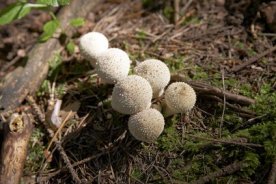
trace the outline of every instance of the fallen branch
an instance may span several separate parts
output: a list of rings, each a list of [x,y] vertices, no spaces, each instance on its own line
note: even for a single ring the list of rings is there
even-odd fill
[[[263,57],[269,54],[274,52],[275,50],[276,52],[276,46],[272,47],[264,52],[256,56],[252,56],[254,57],[247,59],[249,60],[241,64],[236,66],[232,69],[230,70],[233,72],[237,72],[241,70],[247,66],[252,64],[256,62],[262,58]]]
[[[275,184],[276,182],[276,155],[273,161],[270,173],[268,180],[268,184]]]
[[[250,105],[255,103],[255,100],[242,95],[234,94],[228,91],[225,91],[219,88],[215,87],[209,85],[204,83],[191,81],[187,81],[183,75],[179,74],[175,74],[171,76],[171,80],[174,81],[182,81],[187,83],[193,87],[195,91],[199,94],[208,95],[213,95],[217,96],[221,98],[225,97],[227,101],[233,101],[238,104],[245,105]]]
[[[20,179],[23,172],[24,164],[26,159],[28,148],[28,143],[32,133],[33,127],[32,119],[29,115],[23,114],[22,116],[17,114],[13,114],[9,123],[4,123],[4,140],[2,144],[0,166],[0,183],[11,184],[16,184],[20,183]]]
[[[180,0],[174,0],[174,23],[176,24],[178,22],[179,18],[179,14],[180,12],[179,11],[180,7],[179,9]]]
[[[225,102],[225,104],[227,107],[235,111],[236,112],[237,112],[241,115],[247,117],[247,118],[250,117],[252,118],[256,116],[256,113],[252,111],[246,109],[240,108],[239,107],[227,102]],[[224,103],[223,101],[224,100],[216,96],[212,95],[202,95],[207,98],[213,99],[221,103]]]
[[[62,146],[61,147],[61,143],[58,141],[55,142],[55,143],[58,150],[60,154],[66,165],[66,166],[69,170],[73,179],[76,183],[80,184],[82,183],[76,172],[73,167],[69,159]]]
[[[57,51],[61,50],[62,46],[59,44],[59,40],[54,38],[50,38],[47,42],[43,43],[39,43],[34,46],[31,50],[28,55],[28,61],[24,69],[20,73],[19,75],[11,76],[12,80],[9,80],[9,82],[5,82],[4,87],[2,91],[0,102],[0,107],[2,107],[6,110],[12,109],[20,105],[27,95],[35,92],[39,87],[41,83],[47,75],[49,66],[48,62],[50,58],[48,56],[54,56]],[[76,29],[69,25],[71,19],[79,17],[84,17],[94,6],[100,2],[100,0],[89,1],[85,0],[75,0],[70,2],[70,5],[65,7],[58,13],[57,17],[60,22],[60,26],[63,31],[68,37],[72,36]]]
[[[262,148],[263,146],[259,144],[252,143],[242,142],[233,141],[229,140],[217,139],[202,137],[191,135],[187,135],[192,138],[204,140],[216,143],[237,145],[242,146],[249,147],[253,147]]]
[[[191,184],[204,184],[213,180],[218,177],[229,175],[234,173],[240,170],[241,170],[243,163],[244,162],[235,162],[215,172],[213,172],[205,176],[200,178],[197,180],[191,182]]]

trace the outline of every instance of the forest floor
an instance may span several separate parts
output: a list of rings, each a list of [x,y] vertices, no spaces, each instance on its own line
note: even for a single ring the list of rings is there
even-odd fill
[[[66,155],[73,166],[73,171],[83,183],[193,183],[203,183],[211,181],[215,183],[266,183],[271,173],[272,164],[275,164],[276,144],[276,61],[275,52],[266,52],[275,45],[276,35],[268,31],[260,18],[256,18],[250,27],[245,27],[225,9],[221,1],[188,1],[192,3],[180,6],[180,15],[177,21],[173,23],[174,16],[173,7],[167,3],[143,4],[139,1],[109,1],[100,4],[86,17],[84,25],[78,28],[77,32],[70,41],[74,51],[67,44],[51,63],[48,75],[34,97],[37,104],[45,111],[50,97],[50,88],[55,82],[55,96],[63,101],[63,107],[71,110],[65,123],[58,136]],[[168,65],[172,73],[181,75],[185,81],[199,82],[253,99],[256,103],[243,105],[237,100],[226,100],[223,91],[221,97],[208,91],[199,91],[195,108],[190,112],[189,117],[182,115],[175,115],[166,119],[165,130],[155,143],[148,144],[135,140],[127,130],[128,117],[113,111],[108,100],[112,91],[112,85],[98,84],[93,68],[80,54],[77,45],[81,35],[92,30],[101,32],[107,36],[111,47],[117,47],[126,51],[132,60],[133,65],[148,58],[160,59]],[[0,88],[1,93],[1,81],[18,67],[25,65],[27,53],[36,42],[42,31],[43,24],[52,18],[47,12],[33,11],[29,16],[0,28]],[[26,183],[42,182],[49,183],[73,183],[76,177],[63,161],[55,144],[50,143],[52,139],[43,124],[37,123],[31,138],[22,181]],[[249,60],[256,60],[240,69],[239,66]],[[0,3],[1,9],[6,3]]]

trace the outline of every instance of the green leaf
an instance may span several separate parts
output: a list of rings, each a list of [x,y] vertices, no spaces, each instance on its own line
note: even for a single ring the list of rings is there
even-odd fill
[[[42,8],[47,6],[43,4],[36,4],[21,2],[17,3],[14,3],[10,5],[6,8],[1,11],[0,14],[0,25],[8,24],[9,23],[17,19],[20,19],[27,15],[31,10],[33,8]]]
[[[70,0],[58,0],[59,5],[64,6],[64,5],[68,5],[70,2]]]
[[[58,1],[59,0],[37,0],[36,3],[50,5],[48,6],[58,7],[59,6]]]
[[[55,7],[67,5],[70,3],[70,0],[37,0],[36,3],[43,4],[44,4]]]
[[[0,12],[0,25],[8,24],[9,23],[16,19],[17,19],[17,17],[19,13],[24,5],[20,3],[14,3],[10,5],[4,9]]]
[[[68,44],[66,46],[67,51],[71,54],[73,54],[75,50],[75,45],[73,41],[71,39]]]
[[[76,19],[72,19],[70,22],[70,25],[75,27],[79,27],[84,25],[85,21],[83,18],[74,18]]]
[[[23,6],[19,12],[16,18],[16,19],[20,19],[25,16],[31,11],[31,7],[27,6],[29,5],[27,4]]]
[[[44,42],[51,38],[56,31],[59,26],[59,21],[56,19],[49,21],[43,26],[43,32],[39,39],[40,42]]]

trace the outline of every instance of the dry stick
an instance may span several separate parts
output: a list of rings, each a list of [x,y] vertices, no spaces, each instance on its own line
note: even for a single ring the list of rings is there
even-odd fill
[[[38,117],[39,121],[42,121],[40,122],[45,123],[45,115],[41,110],[40,108],[36,103],[33,97],[29,95],[26,97],[26,99],[34,111],[35,115]]]
[[[59,152],[60,152],[60,154],[64,161],[71,174],[73,179],[76,183],[80,184],[82,183],[75,170],[74,170],[72,165],[69,159],[62,146],[61,147],[61,143],[59,141],[55,141],[55,143]]]
[[[225,102],[226,106],[236,111],[237,112],[243,113],[247,115],[246,117],[250,116],[251,118],[254,117],[255,117],[256,113],[252,111],[246,109],[240,108],[234,105],[227,102],[226,103]],[[221,103],[224,103],[222,99],[216,96],[212,95],[203,95],[204,97],[213,99]]]
[[[0,101],[0,106],[5,108],[5,110],[9,110],[14,108],[20,105],[27,95],[35,92],[39,87],[41,83],[47,75],[49,66],[49,56],[54,56],[56,52],[62,49],[58,39],[52,38],[47,41],[48,42],[36,44],[31,50],[28,55],[28,62],[19,76],[15,76],[11,81],[4,84],[5,88],[3,88]],[[71,37],[76,30],[76,29],[70,26],[70,20],[77,17],[83,17],[87,15],[94,6],[100,2],[100,0],[86,1],[88,0],[72,0],[69,6],[64,7],[58,14],[57,17],[60,23],[61,28],[68,37]]]
[[[171,76],[171,80],[174,81],[180,81],[185,82],[192,86],[198,94],[199,93],[200,93],[204,95],[213,95],[217,96],[221,98],[225,97],[227,101],[233,101],[238,104],[245,105],[250,105],[255,103],[255,100],[242,95],[234,94],[228,91],[225,91],[222,89],[215,87],[209,85],[204,83],[191,81],[187,81],[183,75],[179,74],[174,74]]]
[[[213,180],[218,177],[219,177],[232,174],[240,170],[241,170],[242,166],[243,166],[243,162],[235,162],[215,172],[213,172],[205,176],[200,178],[197,180],[191,182],[191,184],[204,184]]]
[[[92,156],[86,158],[80,161],[76,162],[72,164],[71,164],[73,168],[79,165],[86,163],[99,157],[105,154],[106,154],[106,152],[102,152],[97,154],[96,154]],[[62,172],[66,171],[69,168],[65,167],[62,167],[62,168],[56,171],[51,173],[47,173],[47,177],[46,178],[43,177],[38,177],[40,178],[39,181],[41,182],[43,180],[43,181],[47,181],[48,179],[53,177],[57,175]],[[45,179],[41,179],[43,178]]]
[[[33,127],[33,121],[30,115],[25,114],[17,116],[14,120],[9,122],[10,123],[5,123],[4,128],[4,140],[2,146],[0,158],[1,158],[0,163],[0,183],[11,184],[16,184],[20,183],[20,179],[23,172],[24,165],[26,158],[28,150],[28,143],[32,133]]]
[[[185,14],[187,10],[193,1],[194,0],[189,0],[185,5],[183,9],[181,10],[183,14]]]
[[[276,155],[274,158],[274,162],[273,160],[272,166],[268,180],[268,184],[275,184],[276,182]]]
[[[4,72],[5,71],[10,67],[20,60],[20,59],[24,57],[18,55],[17,56],[5,65],[0,69],[0,72]],[[29,52],[29,50],[30,50],[32,46],[28,46],[25,50],[25,52]]]
[[[119,136],[117,137],[109,147],[105,149],[100,153],[93,155],[82,160],[74,163],[73,162],[72,167],[76,167],[77,166],[88,162],[105,154],[114,149],[115,149],[117,148],[113,145],[121,141],[125,138],[127,131],[125,131]],[[58,174],[62,172],[67,170],[67,167],[62,167],[62,168],[54,172],[47,174],[49,177],[48,177],[44,180],[47,180],[47,178],[56,176]]]
[[[179,19],[179,8],[180,0],[174,0],[174,22],[176,25]]]
[[[55,143],[57,136],[65,125],[66,123],[69,119],[71,116],[72,112],[71,110],[63,121],[58,129],[55,133],[51,140],[50,141],[48,146],[46,150],[47,153],[51,147],[54,141]]]
[[[222,129],[222,128],[224,120],[225,111],[226,107],[226,100],[224,92],[225,92],[225,87],[224,74],[224,70],[222,70],[222,76],[223,90],[223,109],[222,113],[221,118],[219,129],[219,136],[221,139]]]
[[[276,51],[276,46],[272,47],[264,52],[258,55],[248,59],[249,60],[245,62],[240,65],[236,66],[232,69],[230,70],[233,72],[237,72],[241,70],[247,66],[252,64],[256,62],[262,58],[263,57],[275,51]]]
[[[238,142],[234,141],[221,140],[209,138],[201,137],[192,135],[188,135],[188,136],[193,138],[200,139],[208,141],[220,143],[227,144],[231,144],[243,146],[252,147],[262,148],[263,146],[259,144],[251,143]]]

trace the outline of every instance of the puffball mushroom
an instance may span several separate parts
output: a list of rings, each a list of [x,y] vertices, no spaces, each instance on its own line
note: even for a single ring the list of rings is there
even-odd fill
[[[100,54],[108,49],[109,43],[107,38],[102,33],[96,32],[91,32],[84,34],[80,39],[80,44],[79,42],[80,50],[81,54],[88,60],[89,60],[92,66],[95,67],[96,63],[96,59]]]
[[[113,89],[111,103],[113,109],[123,114],[134,114],[149,108],[151,104],[152,94],[152,89],[148,81],[145,79],[139,76],[135,75],[131,75],[115,84],[115,85]]]
[[[116,48],[109,48],[100,55],[97,59],[96,67],[96,71],[101,79],[103,79],[103,81],[107,83],[114,84],[119,81],[123,79],[128,75],[130,67],[130,59],[127,53],[120,49]]]
[[[196,100],[196,94],[194,90],[191,86],[184,82],[175,82],[171,84],[170,84],[166,90],[165,91],[164,99],[165,101],[165,109],[164,113],[166,117],[177,113],[183,113],[187,112],[193,108],[195,104]]]
[[[165,121],[163,116],[158,110],[154,109],[146,109],[134,115],[130,116],[128,123],[128,127],[131,134],[138,140],[149,143],[154,142],[160,135],[164,129]]]
[[[161,96],[163,93],[164,89],[168,84],[170,80],[170,71],[166,64],[159,60],[155,59],[147,59],[136,66],[134,69],[135,74],[140,76],[148,80],[152,87],[153,91],[153,97],[155,98]]]

